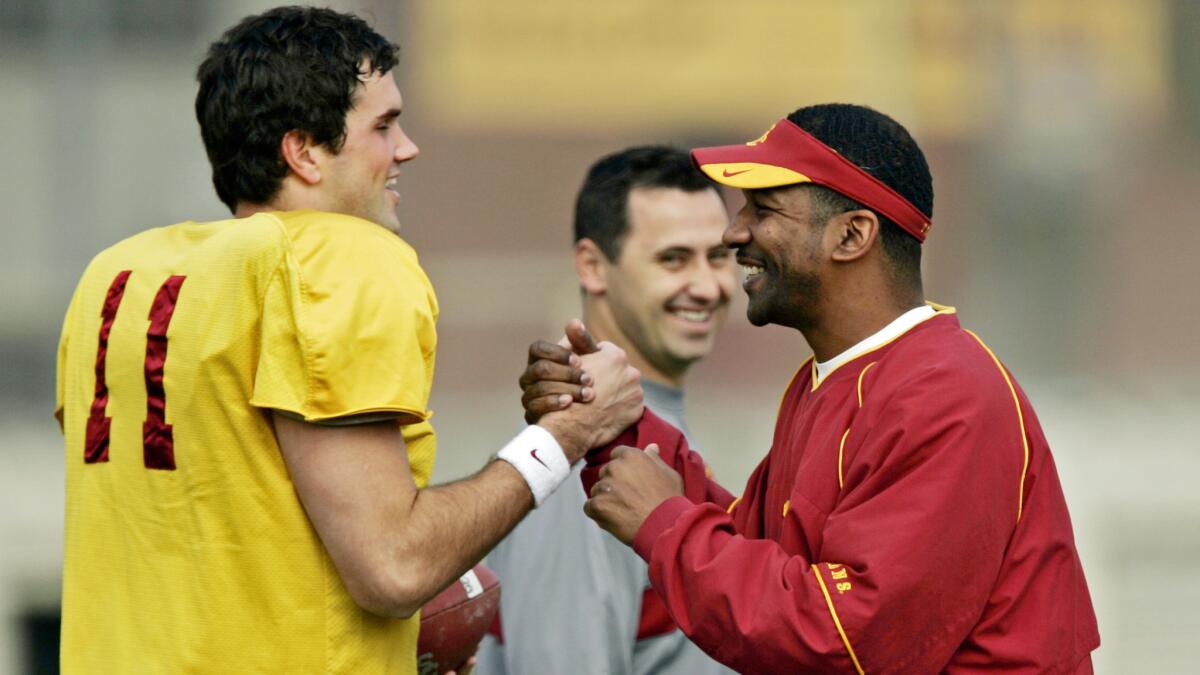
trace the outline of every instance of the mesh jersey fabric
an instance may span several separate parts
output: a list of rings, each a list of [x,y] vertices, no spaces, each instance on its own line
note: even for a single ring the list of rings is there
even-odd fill
[[[316,422],[364,413],[393,413],[406,418],[403,431],[416,484],[426,486],[433,467],[437,444],[427,408],[436,348],[437,298],[410,245],[378,225],[344,215],[299,210],[216,222],[187,222],[143,232],[113,246],[93,259],[78,285],[64,323],[58,359],[58,407],[64,426],[67,476],[61,665],[65,673],[299,672],[314,673],[416,673],[417,617],[399,621],[371,615],[354,604],[304,512],[280,455],[268,408]],[[168,436],[173,468],[147,468],[152,447],[160,453]],[[84,460],[107,424],[107,457]],[[153,439],[147,430],[156,414],[166,426]],[[167,280],[177,278],[174,297],[163,297]]]

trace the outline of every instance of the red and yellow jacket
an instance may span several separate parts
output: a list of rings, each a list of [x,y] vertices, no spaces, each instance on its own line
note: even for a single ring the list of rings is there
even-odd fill
[[[738,499],[712,481],[679,432],[649,413],[609,446],[590,453],[583,481],[588,490],[613,446],[659,444],[662,458],[684,477],[685,495],[662,502],[639,529],[633,548],[648,561],[651,582],[684,632],[714,658],[744,673],[845,672],[872,673],[953,673],[989,669],[1009,673],[1091,673],[1090,653],[1099,643],[1096,621],[1074,541],[1068,512],[1049,447],[1027,398],[995,356],[951,314],[941,312],[879,348],[856,357],[816,382],[814,368],[802,367],[783,397],[770,450]]]

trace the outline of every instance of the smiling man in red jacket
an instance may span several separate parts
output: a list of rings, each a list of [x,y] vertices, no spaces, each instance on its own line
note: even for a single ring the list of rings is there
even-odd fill
[[[693,160],[713,180],[743,190],[747,201],[723,235],[746,272],[749,320],[756,325],[779,324],[801,330],[815,355],[800,367],[783,397],[770,450],[738,499],[710,480],[678,431],[649,414],[611,445],[591,452],[584,478],[591,495],[586,513],[648,560],[651,582],[684,632],[714,658],[744,673],[849,672],[867,673],[1006,672],[1088,673],[1099,636],[1059,479],[1044,435],[1024,391],[982,340],[959,325],[954,309],[925,302],[920,273],[921,245],[932,226],[932,180],[922,152],[904,128],[888,116],[861,106],[835,104],[801,108],[750,143],[693,150]],[[525,376],[527,409],[535,416],[558,406],[558,394],[580,395],[564,349],[538,342],[530,349],[536,360]]]

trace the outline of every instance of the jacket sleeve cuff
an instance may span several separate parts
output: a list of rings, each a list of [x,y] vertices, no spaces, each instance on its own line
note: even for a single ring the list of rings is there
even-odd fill
[[[641,526],[635,536],[633,543],[633,550],[649,564],[653,546],[661,534],[673,525],[682,513],[696,505],[683,496],[675,496],[666,500],[654,509]]]

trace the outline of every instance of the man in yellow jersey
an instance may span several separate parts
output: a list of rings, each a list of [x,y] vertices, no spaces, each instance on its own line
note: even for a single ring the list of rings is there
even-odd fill
[[[326,10],[291,7],[247,18],[214,42],[199,70],[196,110],[218,195],[236,217],[220,222],[185,222],[137,234],[99,254],[87,268],[71,300],[58,352],[58,414],[66,439],[67,488],[61,665],[66,673],[416,673],[417,609],[470,567],[567,477],[570,463],[641,416],[639,374],[610,343],[574,363],[596,376],[586,406],[574,406],[522,432],[476,475],[452,484],[427,488],[436,448],[427,406],[435,359],[437,301],[413,249],[397,236],[398,168],[419,152],[397,123],[403,100],[391,75],[397,49],[360,19]],[[569,329],[578,344],[584,331],[577,323]]]

